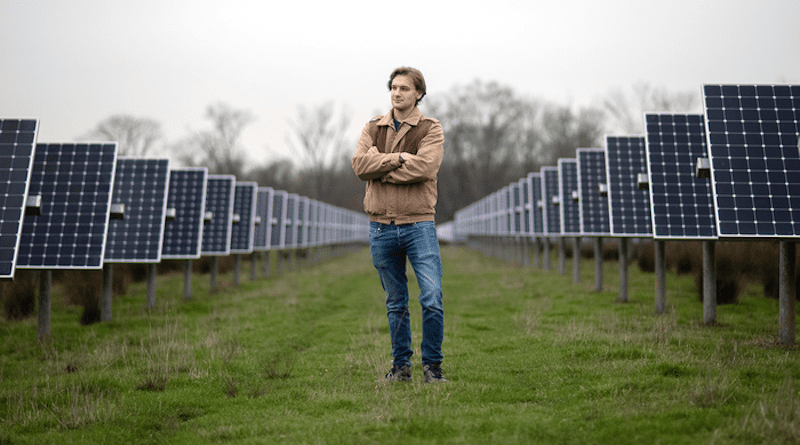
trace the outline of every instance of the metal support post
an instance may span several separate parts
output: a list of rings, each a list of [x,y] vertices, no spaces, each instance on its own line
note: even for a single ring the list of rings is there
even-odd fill
[[[715,250],[715,241],[709,240],[705,240],[702,244],[703,266],[703,316],[705,324],[711,324],[716,323],[717,289],[716,263]]]
[[[654,240],[655,248],[654,258],[655,266],[655,310],[657,314],[663,314],[666,309],[666,287],[665,283],[666,273],[665,248],[665,240]]]
[[[38,315],[38,339],[43,340],[49,337],[51,331],[50,327],[51,313],[51,295],[52,273],[50,270],[41,270],[39,273]]]
[[[618,239],[619,241],[619,302],[627,302],[628,300],[628,239],[624,237]]]
[[[155,308],[156,302],[156,287],[157,263],[151,263],[146,265],[147,297],[147,308],[151,309]]]
[[[184,283],[184,300],[189,302],[192,298],[192,260],[186,260],[183,261]]]
[[[235,254],[234,257],[234,283],[237,288],[240,284],[241,265],[242,261],[242,254]]]
[[[598,292],[602,291],[603,281],[603,255],[602,246],[603,242],[601,237],[595,237],[594,241],[595,277],[595,283],[594,290]]]
[[[213,292],[217,290],[218,272],[218,257],[212,255],[210,258],[210,292]]]
[[[112,318],[113,285],[113,263],[104,263],[102,269],[102,287],[100,303],[101,319],[102,322],[110,321]]]
[[[547,236],[542,238],[543,250],[543,271],[550,271],[550,252],[551,248],[550,244],[550,240]]]
[[[795,278],[796,246],[794,241],[790,240],[781,240],[779,246],[780,263],[779,280],[779,334],[780,344],[788,346],[793,345],[795,341],[795,309],[796,311]]]

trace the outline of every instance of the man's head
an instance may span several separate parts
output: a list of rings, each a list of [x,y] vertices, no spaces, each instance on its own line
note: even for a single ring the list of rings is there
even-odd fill
[[[415,68],[407,67],[401,67],[396,69],[391,73],[388,85],[389,91],[392,91],[394,81],[397,76],[405,76],[405,77],[415,89],[418,97],[415,102],[415,106],[418,105],[426,93],[426,86],[424,78],[421,72]]]

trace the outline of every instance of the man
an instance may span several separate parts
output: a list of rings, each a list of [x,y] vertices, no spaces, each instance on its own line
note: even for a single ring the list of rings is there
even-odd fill
[[[423,75],[415,68],[401,67],[391,73],[388,85],[393,108],[388,114],[374,118],[364,127],[351,163],[359,179],[366,181],[365,210],[370,215],[370,239],[371,255],[386,294],[386,305],[392,346],[393,366],[384,379],[391,381],[412,381],[411,362],[412,350],[406,269],[406,259],[410,262],[419,283],[423,337],[421,346],[424,382],[446,382],[441,369],[442,356],[441,347],[443,338],[442,267],[434,220],[435,207],[437,200],[437,175],[443,156],[443,129],[436,119],[423,116],[417,106],[427,92]]]

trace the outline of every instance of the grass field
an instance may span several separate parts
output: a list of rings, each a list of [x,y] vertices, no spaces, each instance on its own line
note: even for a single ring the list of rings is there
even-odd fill
[[[760,286],[750,284],[736,305],[719,306],[717,326],[702,325],[702,309],[692,277],[667,274],[667,314],[655,316],[653,275],[629,268],[629,302],[617,303],[617,263],[606,262],[604,292],[593,292],[593,262],[583,262],[581,283],[573,285],[570,264],[566,275],[558,275],[555,255],[549,272],[515,267],[461,247],[443,246],[445,310],[444,372],[449,384],[424,385],[418,354],[414,356],[414,383],[384,383],[382,377],[392,364],[382,290],[366,249],[320,265],[233,287],[231,276],[222,276],[220,291],[208,294],[208,276],[195,275],[193,302],[183,302],[182,274],[158,277],[156,310],[146,311],[144,283],[130,286],[128,294],[114,301],[114,321],[80,327],[80,308],[60,303],[57,286],[53,289],[52,340],[38,343],[35,319],[0,324],[0,444],[121,443],[383,443],[758,444],[800,443],[800,360],[797,347],[777,347],[778,301],[762,298]],[[412,297],[412,325],[416,352],[421,339],[420,309]],[[412,295],[418,292],[411,276]]]

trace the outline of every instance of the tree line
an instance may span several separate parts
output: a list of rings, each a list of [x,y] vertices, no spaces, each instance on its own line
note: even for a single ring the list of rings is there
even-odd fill
[[[640,83],[627,90],[613,90],[597,106],[575,107],[523,96],[510,87],[498,83],[476,80],[443,93],[427,96],[421,105],[423,114],[439,119],[445,132],[445,154],[438,178],[439,199],[436,220],[440,223],[452,220],[455,211],[544,166],[556,165],[558,158],[574,158],[576,148],[602,147],[605,134],[643,134],[642,115],[644,111],[699,112],[699,96],[684,92],[674,92]],[[331,101],[317,106],[299,106],[288,140],[298,159],[277,159],[253,166],[241,141],[242,133],[256,118],[249,110],[237,109],[223,103],[212,104],[206,110],[205,117],[211,124],[209,129],[193,132],[183,139],[169,143],[165,142],[161,124],[154,119],[127,115],[115,115],[101,121],[83,137],[118,141],[120,156],[153,156],[164,147],[180,165],[206,166],[211,174],[233,174],[241,181],[255,181],[262,185],[295,193],[345,208],[361,211],[365,185],[353,173],[350,161],[356,142],[344,136],[351,120],[351,113]]]

